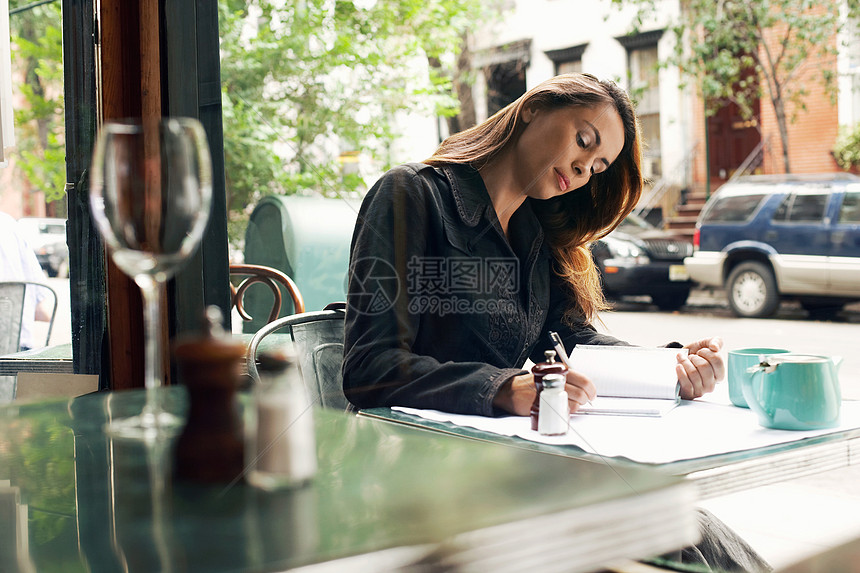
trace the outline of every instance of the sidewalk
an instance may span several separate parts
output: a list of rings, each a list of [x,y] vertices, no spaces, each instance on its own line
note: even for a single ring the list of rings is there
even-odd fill
[[[715,514],[751,544],[776,570],[860,536],[860,464],[848,467],[702,501],[699,505]],[[848,571],[857,564],[845,564]]]

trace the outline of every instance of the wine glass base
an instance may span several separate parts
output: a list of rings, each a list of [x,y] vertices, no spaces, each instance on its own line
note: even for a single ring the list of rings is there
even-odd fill
[[[113,420],[105,426],[107,434],[113,437],[140,440],[152,440],[158,438],[176,436],[182,430],[182,420],[176,415],[164,411],[156,413],[144,412],[135,416]]]

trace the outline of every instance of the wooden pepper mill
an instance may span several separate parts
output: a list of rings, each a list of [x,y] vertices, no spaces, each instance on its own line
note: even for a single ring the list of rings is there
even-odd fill
[[[174,353],[182,379],[186,385],[189,398],[187,423],[177,443],[175,465],[177,478],[209,483],[230,482],[243,474],[244,462],[244,439],[242,419],[237,394],[241,381],[240,366],[245,354],[245,344],[231,340],[222,327],[222,315],[218,307],[210,306],[206,311],[204,333],[201,337],[187,339],[176,345]]]

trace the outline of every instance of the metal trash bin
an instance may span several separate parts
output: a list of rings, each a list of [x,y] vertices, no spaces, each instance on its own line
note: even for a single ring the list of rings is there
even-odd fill
[[[268,266],[283,271],[295,281],[304,299],[306,311],[322,310],[328,303],[346,300],[346,287],[350,244],[361,200],[300,196],[267,196],[260,201],[252,212],[246,232],[244,258],[246,263]],[[245,307],[254,319],[243,324],[243,333],[255,332],[265,325],[274,298],[268,288],[262,285],[254,285],[246,292]],[[283,301],[280,316],[286,316],[295,312],[289,294],[283,291]]]

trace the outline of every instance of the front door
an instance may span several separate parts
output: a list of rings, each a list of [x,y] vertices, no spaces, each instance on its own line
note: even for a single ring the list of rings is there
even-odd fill
[[[759,105],[757,101],[754,110],[754,117],[748,120],[743,118],[737,105],[733,103],[725,105],[714,115],[707,120],[708,137],[709,169],[711,184],[711,189],[715,189],[727,181],[755,149],[761,140],[761,136],[757,127],[757,119],[759,115]]]

